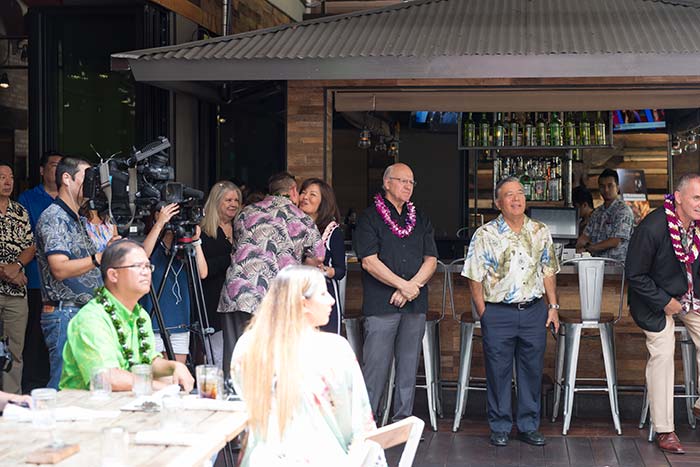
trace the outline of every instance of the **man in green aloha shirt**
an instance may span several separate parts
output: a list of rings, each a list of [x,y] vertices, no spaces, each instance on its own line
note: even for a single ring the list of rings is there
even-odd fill
[[[110,368],[110,380],[113,391],[132,391],[133,379],[130,369],[132,365],[144,363],[152,365],[155,390],[167,384],[157,379],[171,375],[173,384],[180,384],[188,393],[193,388],[194,380],[187,368],[181,363],[164,359],[156,350],[151,322],[147,312],[138,304],[138,300],[150,290],[152,267],[142,246],[132,240],[120,240],[108,246],[103,253],[100,267],[105,286],[97,291],[94,298],[84,305],[68,325],[67,341],[63,351],[64,364],[59,389],[88,389],[91,375],[94,370],[100,368]]]

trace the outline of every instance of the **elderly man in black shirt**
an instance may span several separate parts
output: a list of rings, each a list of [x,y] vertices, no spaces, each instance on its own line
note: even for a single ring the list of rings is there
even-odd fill
[[[354,235],[354,249],[362,264],[364,331],[363,362],[362,367],[372,408],[376,416],[383,390],[388,379],[393,356],[396,360],[396,375],[394,395],[394,422],[412,415],[419,352],[425,326],[425,316],[428,306],[428,292],[425,286],[435,271],[437,263],[437,253],[432,225],[426,216],[415,208],[410,201],[415,183],[412,171],[407,165],[399,163],[388,167],[383,176],[384,195],[375,195],[373,205],[362,213],[358,220]]]

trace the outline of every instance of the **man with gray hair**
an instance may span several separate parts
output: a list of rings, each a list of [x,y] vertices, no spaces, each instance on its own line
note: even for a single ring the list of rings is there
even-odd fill
[[[521,441],[534,445],[545,445],[545,437],[539,432],[541,383],[543,370],[547,328],[551,323],[557,331],[559,326],[555,276],[559,269],[550,232],[546,225],[531,219],[525,215],[526,202],[523,188],[516,177],[508,177],[498,182],[495,192],[495,205],[502,213],[495,219],[479,228],[472,237],[462,273],[468,279],[472,300],[481,323],[486,371],[488,408],[487,415],[491,431],[490,442],[496,446],[506,446],[512,427],[511,391],[514,359],[516,364],[517,382],[517,418],[518,436]],[[545,294],[548,305],[541,299]]]
[[[700,342],[700,263],[698,259],[700,247],[700,174],[693,173],[682,176],[673,194],[666,196],[663,208],[659,208],[647,215],[634,231],[629,244],[625,266],[628,285],[630,312],[637,325],[644,331],[649,357],[646,368],[646,381],[651,417],[658,447],[663,451],[675,454],[684,454],[684,449],[675,433],[674,420],[674,353],[675,349],[674,316],[684,323],[694,342]],[[700,400],[696,400],[693,410],[696,417],[700,419]]]
[[[184,364],[164,359],[155,349],[154,335],[149,315],[137,301],[150,291],[153,267],[142,246],[134,241],[124,239],[111,243],[103,252],[100,270],[105,286],[98,288],[93,299],[84,305],[68,325],[67,339],[63,354],[64,364],[59,388],[64,389],[89,389],[91,375],[96,369],[106,368],[112,389],[116,391],[129,391],[133,389],[134,379],[130,369],[135,364],[150,364],[152,369],[154,389],[160,389],[168,383],[180,384],[187,392],[193,388],[194,380]],[[172,377],[172,381],[165,382],[159,378]]]
[[[383,179],[383,195],[377,192],[372,205],[359,216],[354,235],[354,248],[362,267],[364,330],[363,361],[362,368],[372,409],[378,416],[380,399],[387,383],[393,357],[396,363],[396,374],[394,394],[394,422],[412,415],[416,374],[428,303],[427,283],[435,271],[437,264],[437,250],[434,240],[434,231],[430,220],[410,202],[415,184],[412,170],[406,164],[398,163],[387,167]]]

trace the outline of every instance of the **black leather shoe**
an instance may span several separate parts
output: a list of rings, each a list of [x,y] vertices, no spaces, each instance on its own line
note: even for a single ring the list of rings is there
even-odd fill
[[[490,444],[500,447],[507,446],[509,437],[507,432],[491,432],[490,439]]]
[[[536,446],[542,446],[546,444],[545,437],[540,432],[532,430],[534,431],[522,432],[518,432],[518,438],[523,442]]]

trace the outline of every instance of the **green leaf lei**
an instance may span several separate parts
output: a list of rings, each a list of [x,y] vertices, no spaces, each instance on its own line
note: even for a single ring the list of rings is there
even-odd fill
[[[117,315],[115,306],[106,295],[104,286],[96,290],[95,297],[103,307],[110,318],[116,331],[122,352],[125,358],[129,363],[129,367],[140,363],[145,364],[151,364],[151,360],[145,354],[150,350],[151,346],[146,340],[148,334],[145,326],[148,320],[141,316],[137,318],[139,346],[141,357],[140,361],[131,361],[135,353],[126,342],[126,335],[121,321]]]

